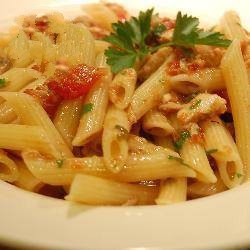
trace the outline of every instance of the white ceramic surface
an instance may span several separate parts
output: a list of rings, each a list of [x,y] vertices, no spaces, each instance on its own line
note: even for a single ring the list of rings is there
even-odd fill
[[[21,246],[25,249],[100,249],[133,249],[137,250],[156,249],[216,249],[240,246],[250,245],[250,182],[232,190],[210,197],[169,206],[119,207],[88,207],[69,203],[65,201],[48,198],[21,190],[6,183],[0,181],[0,242],[13,246]],[[239,11],[245,24],[250,21],[249,11],[250,3],[246,1],[232,1],[228,0],[222,1],[191,1],[170,0],[158,1],[129,1],[124,0],[116,2],[123,2],[131,9],[138,9],[156,5],[156,9],[172,14],[178,10],[190,13],[200,17],[203,22],[213,24],[222,14],[224,10],[233,9]],[[0,26],[4,29],[12,23],[14,17],[25,13],[44,13],[47,9],[59,10],[69,16],[80,13],[79,4],[88,1],[72,0],[0,0]]]

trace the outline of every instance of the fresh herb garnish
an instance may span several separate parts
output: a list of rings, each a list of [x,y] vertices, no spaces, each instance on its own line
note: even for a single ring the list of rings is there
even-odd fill
[[[6,85],[6,81],[5,78],[1,78],[0,81],[0,88],[4,87]]]
[[[218,150],[219,149],[214,149],[216,148],[212,149],[206,150],[206,154],[209,155],[210,155],[217,152]]]
[[[195,17],[184,15],[180,12],[178,12],[176,19],[175,27],[172,40],[169,42],[161,44],[157,46],[151,46],[146,43],[148,37],[153,34],[158,36],[167,29],[163,24],[159,24],[153,28],[151,28],[151,21],[153,13],[153,9],[149,9],[144,12],[140,12],[138,17],[132,17],[129,21],[114,23],[112,24],[113,32],[108,36],[103,39],[114,46],[109,48],[104,52],[107,57],[107,62],[111,67],[112,72],[116,73],[125,68],[133,67],[137,59],[141,60],[150,53],[156,52],[160,48],[170,46],[180,47],[185,50],[192,48],[197,44],[199,44],[222,47],[228,47],[232,41],[223,38],[223,34],[218,32],[206,31],[198,28],[199,23],[199,19]]]
[[[94,106],[94,104],[92,103],[88,103],[83,105],[81,113],[82,115],[92,111]]]
[[[191,135],[189,131],[182,131],[180,134],[180,136],[178,140],[174,142],[174,145],[177,150],[180,150],[187,139],[191,137]]]
[[[165,30],[166,32],[166,26],[164,24],[160,23],[158,24],[153,28],[152,32],[154,35],[159,37]]]
[[[243,174],[236,172],[234,175],[234,177],[240,178],[244,176]]]
[[[120,138],[128,136],[129,133],[127,129],[122,126],[118,125],[115,125],[115,128],[119,131],[117,137]]]
[[[190,109],[192,110],[198,108],[200,105],[202,101],[203,100],[199,99],[194,103],[193,102],[189,108]]]
[[[168,159],[170,160],[174,160],[179,162],[181,164],[185,166],[190,167],[189,165],[184,162],[182,158],[173,156],[172,155],[168,155]]]
[[[62,159],[57,159],[56,162],[58,168],[61,168],[64,162],[64,160]]]

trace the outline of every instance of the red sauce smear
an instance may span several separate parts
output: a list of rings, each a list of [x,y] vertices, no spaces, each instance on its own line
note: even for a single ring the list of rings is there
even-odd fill
[[[65,99],[73,99],[86,95],[96,82],[100,80],[100,79],[103,75],[104,74],[102,70],[89,66],[85,65],[79,65],[71,69],[66,72],[58,72],[50,79],[47,82],[49,89],[53,91],[62,98]]]

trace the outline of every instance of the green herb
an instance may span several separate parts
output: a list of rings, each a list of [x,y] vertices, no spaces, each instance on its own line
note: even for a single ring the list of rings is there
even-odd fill
[[[235,172],[234,178],[236,175],[239,179],[240,178],[245,175],[242,174],[237,172],[236,174]]]
[[[118,125],[115,125],[115,128],[119,130],[119,132],[117,136],[119,138],[128,136],[129,133],[127,129],[122,126]]]
[[[56,162],[58,168],[61,168],[64,162],[64,160],[62,159],[57,159]]]
[[[114,23],[112,24],[113,32],[108,36],[103,39],[114,46],[109,48],[104,52],[107,57],[107,62],[111,67],[112,72],[116,73],[125,68],[133,67],[137,59],[141,60],[150,53],[156,52],[161,47],[171,46],[180,47],[190,55],[190,48],[193,48],[196,44],[211,45],[209,46],[228,47],[232,41],[223,38],[222,34],[218,32],[204,31],[198,28],[199,22],[198,18],[181,14],[181,11],[177,14],[175,27],[172,40],[169,42],[155,46],[151,46],[146,43],[148,37],[152,34],[160,35],[165,30],[165,26],[160,24],[154,28],[151,28],[151,21],[153,13],[153,9],[149,9],[144,12],[140,12],[138,17],[132,17],[129,21]]]
[[[84,114],[92,111],[94,106],[93,103],[88,103],[84,105],[83,105],[81,113],[83,115]]]
[[[182,131],[180,134],[180,136],[178,140],[174,142],[174,145],[177,150],[180,150],[187,139],[191,137],[189,136],[191,136],[189,131]]]
[[[6,85],[6,81],[5,78],[1,78],[3,79],[0,79],[0,88],[4,87]]]
[[[152,32],[154,35],[159,37],[165,30],[166,32],[166,26],[163,24],[160,23],[154,27],[152,31]]]
[[[168,155],[168,159],[170,160],[174,160],[179,162],[181,164],[185,166],[190,167],[190,166],[183,161],[184,160],[179,157],[177,157],[170,155]]]
[[[192,110],[198,108],[202,101],[201,99],[198,99],[195,103],[191,104],[192,105],[188,108]]]
[[[217,152],[218,150],[219,149],[214,149],[216,148],[212,149],[206,150],[206,154],[209,155],[210,155]]]

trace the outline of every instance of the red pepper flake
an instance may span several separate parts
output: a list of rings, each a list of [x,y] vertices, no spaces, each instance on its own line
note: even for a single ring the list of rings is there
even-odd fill
[[[169,75],[173,76],[178,74],[181,73],[180,62],[180,60],[176,60],[174,61],[169,64],[168,73]]]
[[[104,73],[103,71],[90,66],[84,65],[79,65],[71,69],[66,72],[58,72],[51,78],[47,81],[48,87],[64,99],[73,99],[86,95],[95,83],[102,77],[103,77]]]

